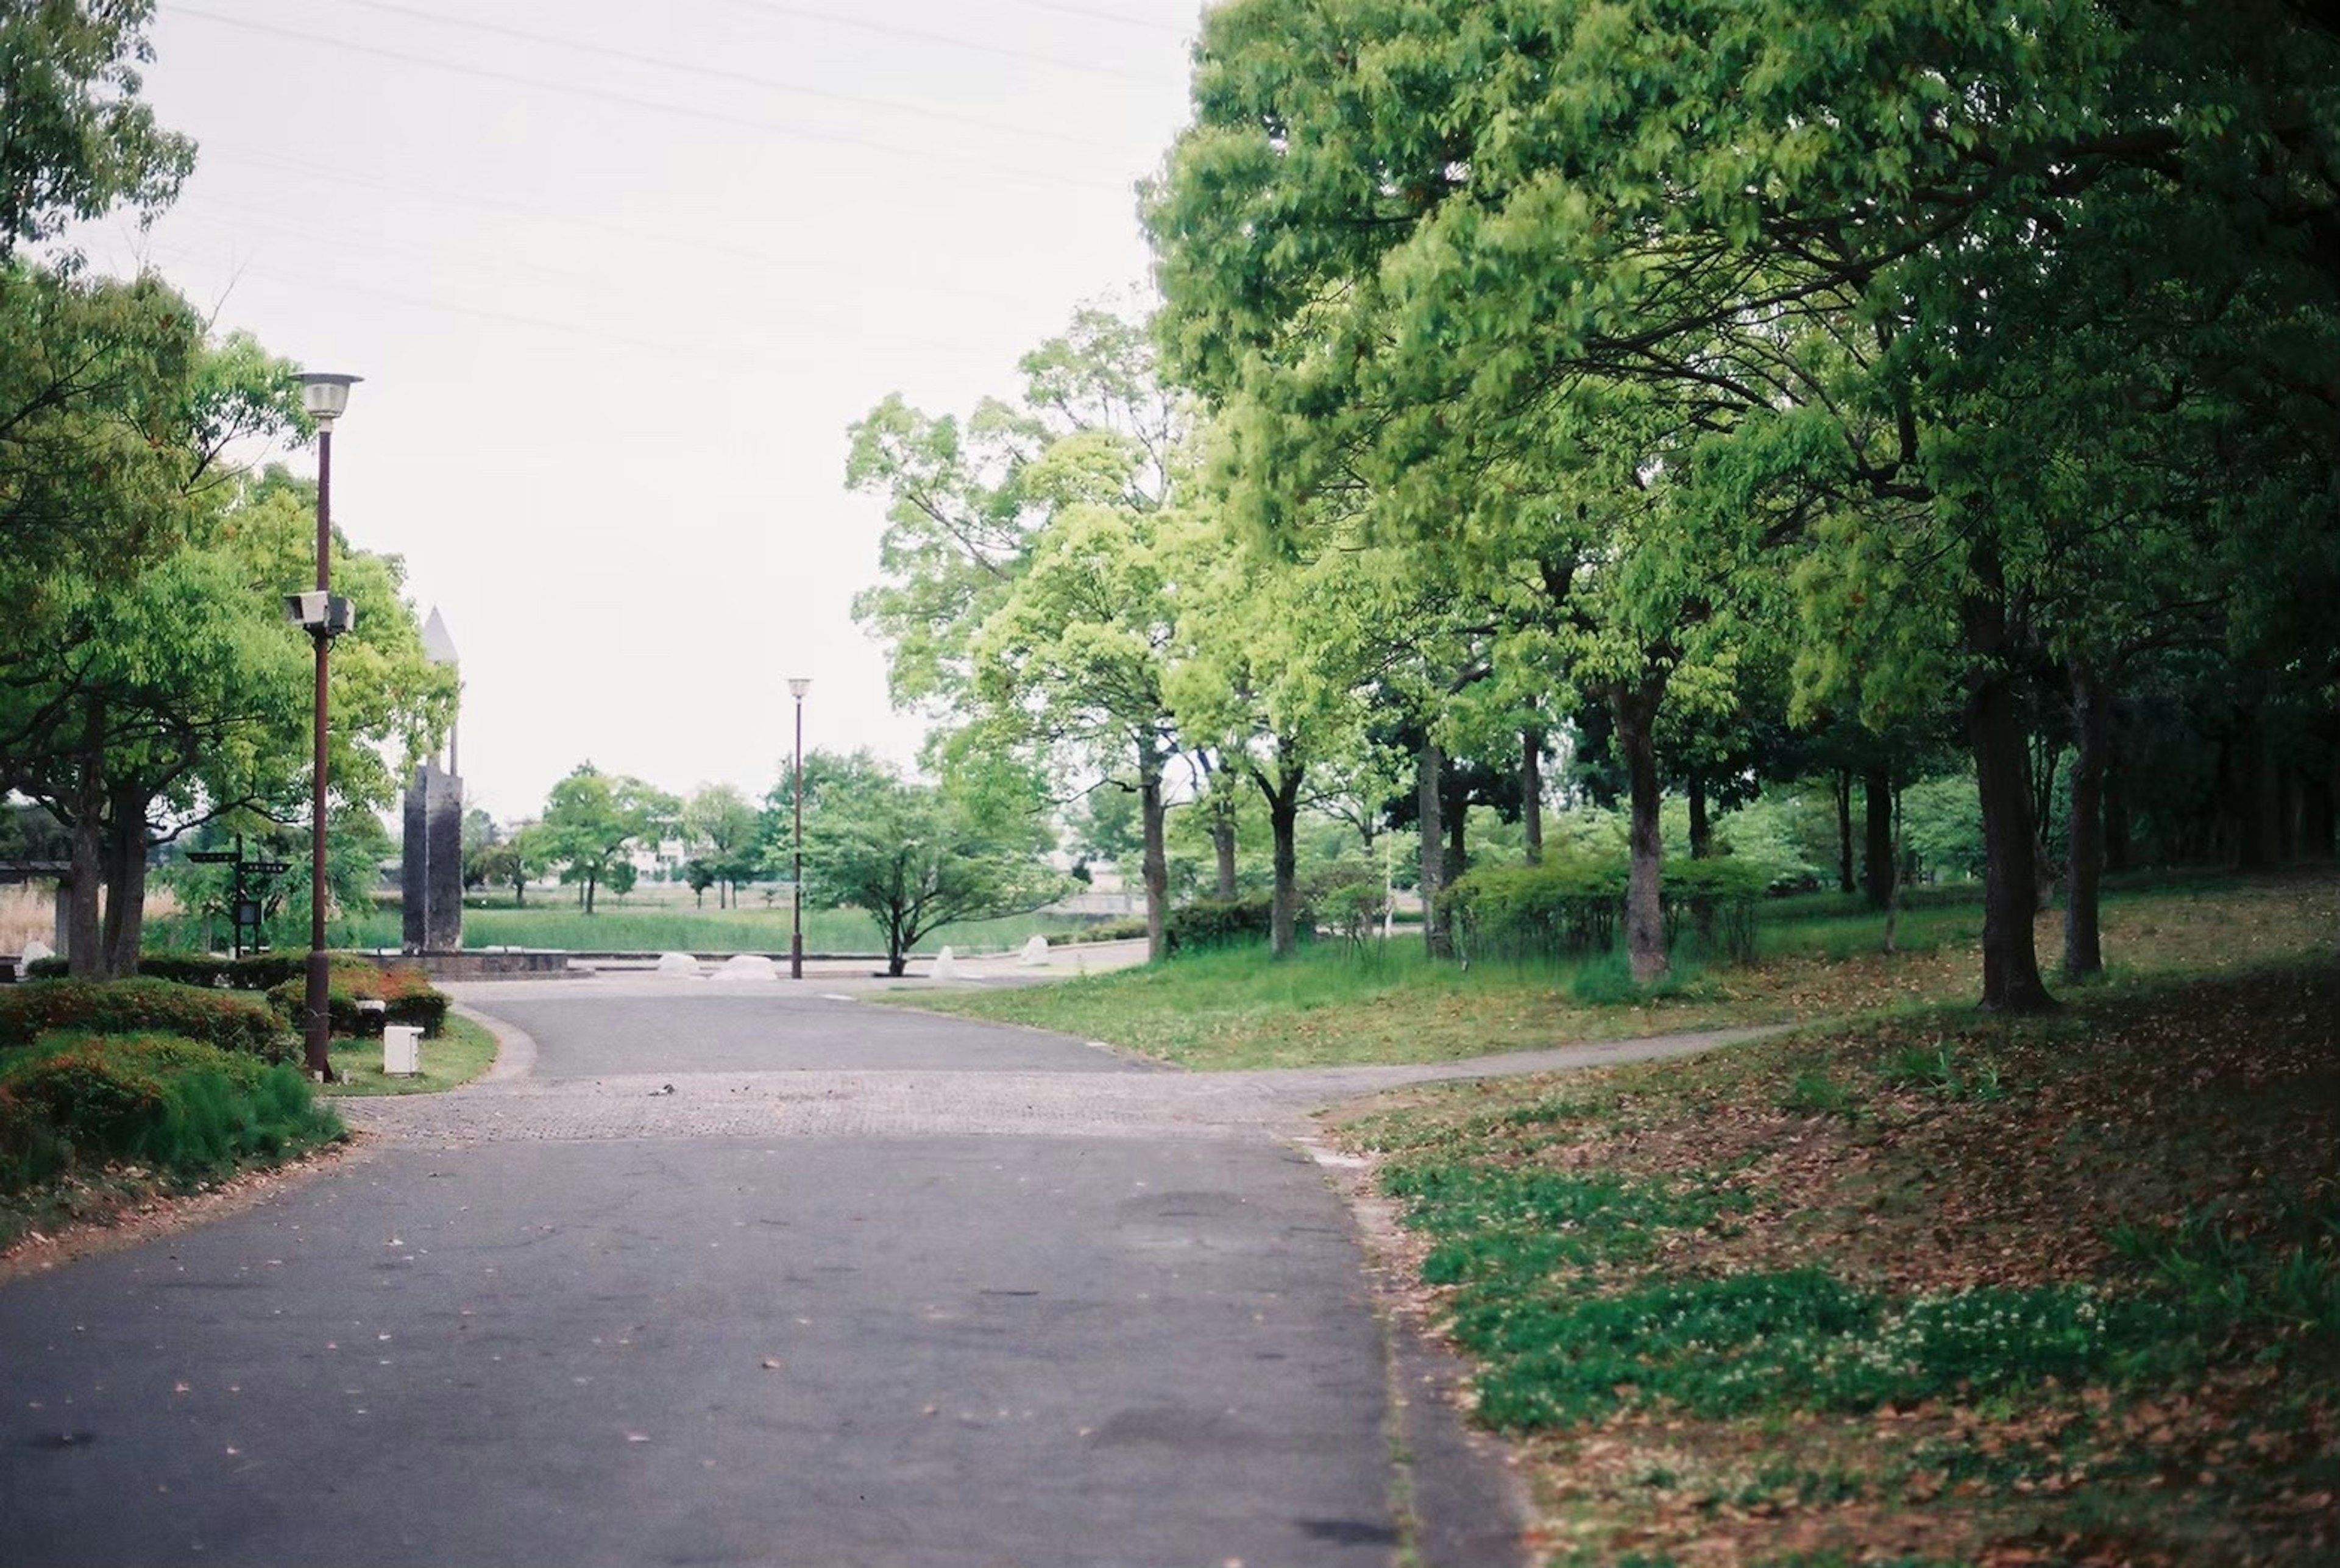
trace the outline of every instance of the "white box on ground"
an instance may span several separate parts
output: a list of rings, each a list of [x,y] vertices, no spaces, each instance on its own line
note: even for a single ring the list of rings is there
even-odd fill
[[[382,1034],[383,1061],[382,1070],[386,1076],[414,1076],[420,1073],[420,1041],[422,1030],[417,1026],[387,1026]]]

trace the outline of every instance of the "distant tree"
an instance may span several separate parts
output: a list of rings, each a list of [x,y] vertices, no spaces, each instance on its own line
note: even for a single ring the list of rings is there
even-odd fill
[[[685,836],[699,853],[694,858],[709,874],[707,882],[690,879],[694,891],[702,894],[707,886],[719,888],[719,903],[736,907],[738,882],[754,874],[759,822],[756,808],[738,787],[728,783],[703,785],[682,807],[680,820]]]
[[[620,895],[632,888],[636,873],[628,853],[640,844],[657,842],[680,815],[678,800],[635,778],[606,775],[588,761],[553,787],[539,830],[547,861],[559,868],[562,882],[579,886],[584,912],[594,913],[596,891],[604,885]]]
[[[889,974],[900,976],[917,941],[954,922],[1031,911],[1059,894],[1064,883],[1039,858],[1040,843],[1029,829],[987,812],[938,786],[910,781],[864,754],[836,771],[828,789],[808,802],[806,856],[807,894],[818,904],[859,908],[876,919],[885,941]]]

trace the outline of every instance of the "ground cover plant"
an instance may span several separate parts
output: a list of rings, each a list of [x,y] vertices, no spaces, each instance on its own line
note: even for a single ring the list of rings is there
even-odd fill
[[[338,1116],[314,1101],[311,1087],[292,1066],[162,1033],[60,1031],[0,1052],[0,1249],[31,1230],[54,1230],[62,1222],[108,1217],[154,1197],[203,1189],[244,1167],[274,1164],[343,1136]]]
[[[1271,961],[1261,947],[1184,954],[1162,964],[1016,990],[921,995],[917,1005],[1108,1040],[1170,1062],[1204,1069],[1457,1059],[1498,1052],[1753,1023],[1795,1022],[1973,999],[1982,910],[1970,896],[1942,888],[1899,917],[1895,954],[1882,953],[1880,917],[1847,911],[1834,894],[1766,905],[1751,965],[1701,964],[1686,949],[1666,983],[1653,988],[1632,986],[1618,954],[1563,962],[1458,964],[1429,961],[1416,938],[1305,944],[1290,958]],[[2276,956],[2330,948],[2340,931],[2340,883],[2327,874],[2265,879],[2197,878],[2127,888],[2106,899],[2104,917],[2109,967],[2101,986],[2118,987],[2147,976],[2209,972]],[[2044,935],[2060,916],[2052,910],[2038,917]]]
[[[1378,1183],[1401,1207],[1446,1331],[1478,1362],[1477,1415],[1521,1442],[1535,1478],[1538,1546],[1551,1563],[2305,1563],[2328,1561],[2340,1524],[2340,966],[2328,955],[2085,994],[2053,1017],[2008,1023],[1961,1007],[1915,1007],[1669,1063],[1453,1087],[1352,1115],[1338,1136],[1378,1159]]]

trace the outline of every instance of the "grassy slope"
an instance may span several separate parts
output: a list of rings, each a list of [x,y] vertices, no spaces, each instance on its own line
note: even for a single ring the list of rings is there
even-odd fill
[[[1008,991],[922,997],[918,1005],[1109,1040],[1166,1060],[1205,1069],[1343,1063],[1446,1060],[1500,1051],[1756,1022],[1800,1020],[1970,998],[1978,984],[1979,908],[1950,901],[1904,915],[1896,956],[1878,951],[1881,924],[1873,915],[1805,917],[1791,901],[1774,908],[1756,967],[1692,974],[1661,997],[1621,999],[1611,962],[1578,971],[1482,965],[1467,972],[1425,960],[1416,941],[1372,944],[1357,954],[1328,942],[1279,965],[1254,951],[1199,954],[1160,966]],[[2174,890],[2128,892],[2107,902],[2104,918],[2112,989],[2150,976],[2202,972],[2331,944],[2340,929],[2340,884],[2325,878],[2184,886]],[[2041,917],[2041,951],[2056,951],[2057,915]]]
[[[1359,1116],[1342,1136],[1383,1157],[1380,1180],[1406,1206],[1453,1333],[1481,1363],[1480,1414],[1524,1443],[1552,1561],[1575,1563],[2328,1562],[2340,1470],[2340,968],[2328,958],[2098,995],[2051,1018],[2010,1025],[1948,1007],[1834,1027],[1680,1062],[1451,1087]]]

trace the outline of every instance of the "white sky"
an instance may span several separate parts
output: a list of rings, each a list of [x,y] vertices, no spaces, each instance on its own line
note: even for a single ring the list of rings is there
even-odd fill
[[[144,255],[193,300],[306,367],[363,375],[335,437],[334,521],[359,547],[404,556],[418,612],[440,606],[463,658],[461,759],[471,800],[506,819],[534,812],[552,782],[582,759],[679,791],[723,779],[760,795],[789,745],[788,675],[811,676],[806,744],[912,755],[921,726],[887,710],[881,652],[849,619],[851,596],[874,579],[882,506],[842,489],[847,426],[892,390],[937,412],[1016,389],[1016,358],[1061,328],[1078,302],[1142,284],[1147,265],[1132,194],[1183,123],[1195,0],[160,0],[147,92],[164,123],[200,142],[199,165],[178,206],[143,236],[124,223],[82,236],[94,263],[123,268]]]

